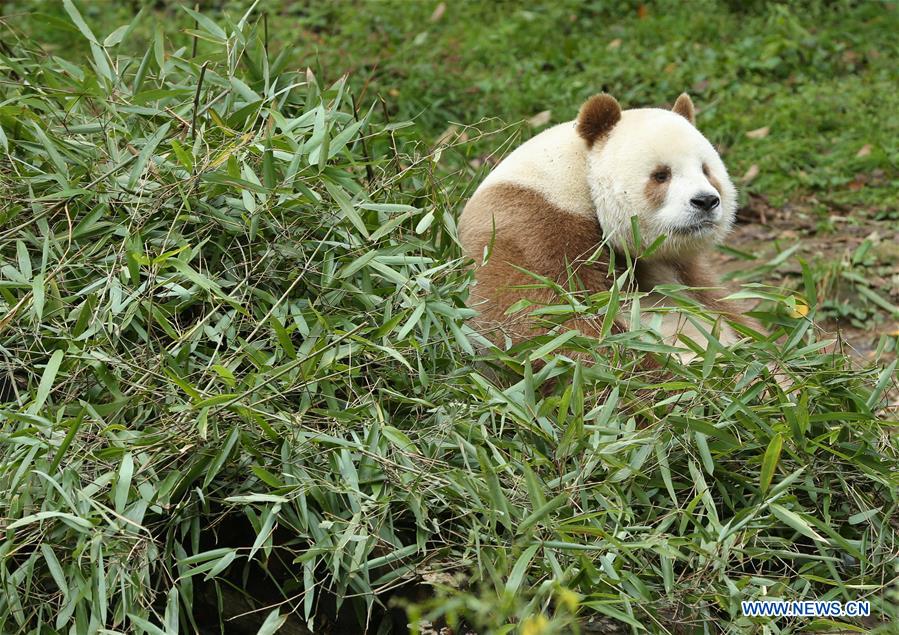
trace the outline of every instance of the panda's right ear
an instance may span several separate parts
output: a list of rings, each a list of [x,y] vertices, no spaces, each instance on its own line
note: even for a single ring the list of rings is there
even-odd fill
[[[672,111],[682,116],[695,126],[695,110],[693,102],[687,93],[682,93],[677,99],[672,109]]]
[[[577,120],[576,128],[578,133],[587,143],[591,147],[600,138],[608,133],[617,123],[621,117],[621,108],[618,102],[610,95],[603,93],[591,97],[581,106]]]

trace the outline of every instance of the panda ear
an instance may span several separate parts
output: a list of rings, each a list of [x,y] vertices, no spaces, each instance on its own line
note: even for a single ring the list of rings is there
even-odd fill
[[[674,104],[672,111],[686,118],[691,124],[695,125],[695,111],[693,103],[691,99],[687,93],[682,93],[677,99]]]
[[[596,140],[608,133],[617,123],[621,117],[621,108],[618,102],[610,95],[603,93],[590,97],[581,107],[577,119],[576,128],[579,135],[592,147]]]

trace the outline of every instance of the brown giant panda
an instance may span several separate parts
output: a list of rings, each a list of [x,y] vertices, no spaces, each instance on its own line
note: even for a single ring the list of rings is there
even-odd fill
[[[610,250],[630,253],[635,259],[636,290],[649,293],[649,306],[666,306],[667,298],[652,291],[658,284],[688,285],[691,296],[713,314],[726,313],[730,319],[756,327],[723,298],[727,294],[707,263],[708,250],[727,235],[733,222],[737,203],[736,190],[717,151],[695,126],[694,107],[689,95],[681,94],[671,110],[652,108],[622,110],[615,98],[601,93],[584,102],[576,120],[549,128],[518,147],[486,177],[465,207],[459,221],[459,235],[465,254],[475,261],[475,279],[468,305],[479,312],[473,327],[496,344],[513,343],[546,331],[530,313],[535,306],[563,303],[551,288],[541,287],[529,271],[569,289],[573,271],[583,291],[593,293],[610,289],[608,258],[591,259],[604,242]],[[680,313],[662,311],[655,324],[662,340],[672,344],[681,332],[702,343],[701,335]],[[566,325],[590,336],[600,336],[601,317],[585,316],[571,319]],[[719,338],[725,344],[739,339],[730,327],[718,320]],[[643,252],[662,235],[665,240],[647,257]],[[509,309],[525,298],[532,305],[509,313]],[[641,241],[635,244],[631,218],[635,216]],[[629,328],[620,318],[614,325],[616,332]]]

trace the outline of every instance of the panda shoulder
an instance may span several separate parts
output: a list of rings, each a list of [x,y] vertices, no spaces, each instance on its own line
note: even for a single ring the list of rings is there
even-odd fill
[[[518,192],[531,197],[536,195],[564,211],[581,216],[595,217],[587,179],[587,147],[575,129],[575,122],[571,121],[557,125],[542,132],[523,144],[501,161],[479,186],[471,202],[477,206],[478,199],[484,199],[488,192],[495,191],[490,197],[496,204],[495,188],[499,186],[519,186],[515,188],[503,187],[504,192]],[[492,215],[506,215],[502,208],[492,207]],[[530,194],[522,193],[521,190],[528,190]],[[511,205],[510,212],[517,206]]]

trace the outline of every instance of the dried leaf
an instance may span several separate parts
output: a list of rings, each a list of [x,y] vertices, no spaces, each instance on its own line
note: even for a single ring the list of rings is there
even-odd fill
[[[746,136],[751,139],[760,139],[764,138],[768,136],[770,131],[770,127],[767,126],[760,128],[747,132]]]
[[[867,180],[865,174],[856,174],[853,180],[849,182],[847,186],[849,190],[854,192],[859,191],[864,187]]]
[[[608,51],[609,50],[613,50],[619,48],[622,44],[622,39],[620,38],[616,38],[612,40],[611,40],[607,46]]]
[[[536,128],[545,125],[550,122],[551,116],[551,110],[545,110],[538,113],[527,120],[527,123],[532,127]]]
[[[871,154],[872,148],[872,144],[864,144],[859,150],[856,155],[857,158],[862,158],[867,156]]]
[[[459,126],[452,124],[440,135],[434,143],[435,147],[447,144],[456,137],[459,129]]]
[[[446,5],[444,2],[440,2],[435,9],[430,17],[430,22],[436,22],[440,20],[443,16],[446,10]]]
[[[748,184],[758,176],[760,172],[759,166],[756,164],[752,164],[748,169],[744,175],[740,179],[743,184]]]

